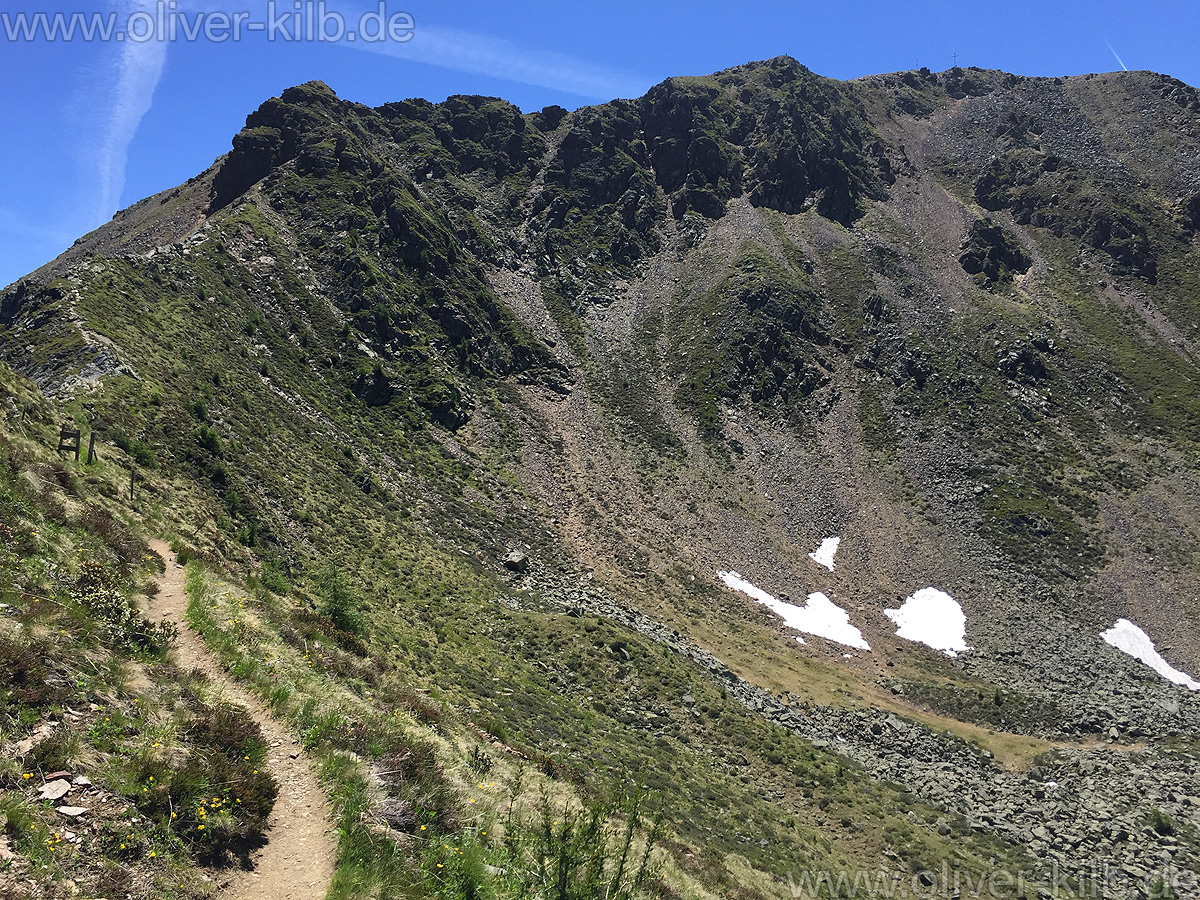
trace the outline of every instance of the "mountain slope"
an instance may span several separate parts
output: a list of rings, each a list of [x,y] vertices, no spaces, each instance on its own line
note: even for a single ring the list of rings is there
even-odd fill
[[[1198,562],[1200,311],[1196,301],[1200,94],[1178,81],[1144,72],[1039,80],[968,68],[831,82],[782,57],[699,78],[671,78],[639,100],[526,114],[493,97],[401,102],[370,110],[311,82],[262,104],[221,161],[186,185],[138,204],[0,296],[0,357],[125,451],[137,446],[163,473],[162,516],[188,544],[246,573],[278,573],[287,589],[265,618],[281,628],[334,558],[366,596],[362,650],[380,671],[401,671],[487,729],[602,780],[632,770],[674,799],[678,865],[703,844],[714,857],[707,888],[782,893],[788,865],[916,871],[957,853],[982,871],[991,852],[1043,879],[1053,864],[1077,876],[1098,858],[1132,877],[1178,877],[1180,896],[1195,888],[1197,698],[1099,638],[1120,617],[1143,627],[1177,668],[1200,673]],[[783,600],[821,591],[844,609],[871,651],[784,630],[771,612],[721,583],[727,569]],[[967,652],[953,658],[899,637],[889,612],[927,586],[952,594],[965,612]],[[830,536],[842,539],[831,571],[807,555]],[[732,809],[754,825],[729,830]]]

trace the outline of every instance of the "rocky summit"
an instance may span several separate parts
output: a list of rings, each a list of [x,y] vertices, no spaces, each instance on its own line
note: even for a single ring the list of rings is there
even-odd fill
[[[527,113],[498,98],[465,96],[361,106],[316,81],[291,88],[251,112],[228,153],[186,184],[139,202],[0,294],[5,490],[0,508],[6,618],[0,669],[23,685],[32,647],[57,646],[42,678],[67,690],[77,630],[42,627],[33,600],[51,597],[94,618],[100,564],[135,606],[147,587],[121,553],[150,535],[168,537],[188,568],[189,620],[247,690],[262,697],[320,763],[338,829],[337,896],[620,897],[965,896],[986,883],[991,896],[1200,897],[1200,479],[1200,91],[1148,71],[1037,79],[972,68],[830,81],[785,56],[700,77],[672,77],[636,100]],[[0,709],[0,734],[32,760],[62,711],[134,702],[115,685],[83,696],[11,690]],[[158,651],[112,643],[110,664],[153,685],[171,681],[169,635]],[[145,778],[114,765],[89,774],[96,787],[137,806]],[[49,881],[32,866],[14,883],[40,897],[91,872],[83,852]],[[0,770],[12,844],[20,852],[18,801],[43,785]],[[52,460],[64,419],[83,434],[84,457]],[[153,885],[158,856],[111,852]],[[90,759],[125,753],[92,726]],[[217,866],[215,854],[178,850],[174,865]]]

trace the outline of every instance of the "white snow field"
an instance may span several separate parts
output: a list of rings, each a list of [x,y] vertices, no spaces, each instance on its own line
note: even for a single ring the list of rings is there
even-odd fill
[[[840,543],[840,537],[835,536],[824,539],[818,549],[808,554],[808,558],[832,572],[835,566],[834,562],[834,558]]]
[[[782,618],[788,626],[800,632],[824,638],[846,646],[864,650],[871,650],[860,631],[850,623],[848,614],[821,592],[808,594],[806,606],[801,607],[780,600],[743,578],[735,571],[717,572],[723,582],[730,588],[741,592],[769,608]],[[796,638],[800,643],[804,643],[803,638]]]
[[[949,656],[954,657],[971,649],[965,642],[966,617],[957,601],[945,592],[930,587],[919,590],[909,597],[899,609],[884,611],[897,627],[896,636],[910,641],[922,643]]]
[[[1200,684],[1188,675],[1172,667],[1159,653],[1150,637],[1140,628],[1128,619],[1121,618],[1108,630],[1099,635],[1106,643],[1149,666],[1170,682],[1183,686],[1192,691],[1200,691]]]

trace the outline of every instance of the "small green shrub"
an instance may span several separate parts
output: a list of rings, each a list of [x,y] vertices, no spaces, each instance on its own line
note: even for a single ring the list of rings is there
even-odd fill
[[[1175,900],[1176,896],[1175,892],[1172,886],[1163,876],[1159,875],[1154,877],[1150,884],[1148,896],[1149,900]]]
[[[56,485],[69,495],[78,495],[78,488],[72,475],[61,463],[54,461],[33,466],[33,472],[46,481]]]
[[[25,759],[24,764],[44,772],[73,769],[80,760],[82,745],[81,735],[73,729],[64,725],[59,725],[51,733],[36,744]]]
[[[1149,812],[1148,821],[1150,826],[1157,834],[1165,836],[1175,836],[1177,829],[1175,821],[1168,815],[1159,809],[1154,809]]]
[[[647,793],[638,790],[612,801],[597,798],[578,810],[558,811],[543,795],[538,818],[527,831],[527,848],[513,847],[518,852],[524,848],[530,860],[526,877],[533,876],[532,891],[546,900],[583,900],[603,896],[611,900],[627,900],[640,894],[653,874],[651,860],[654,848],[662,836],[661,815],[646,816]],[[645,842],[639,853],[634,844],[635,836],[644,826],[647,830]]]
[[[147,444],[139,440],[132,442],[130,449],[130,454],[136,463],[144,468],[151,469],[156,469],[158,466],[158,461],[156,456]]]
[[[239,854],[260,840],[279,790],[273,776],[262,767],[267,745],[258,726],[244,708],[230,705],[211,705],[193,698],[188,723],[181,733],[190,746],[182,764],[173,765],[163,759],[147,755],[132,761],[130,798],[148,819],[162,823],[207,861],[218,862]]]
[[[449,786],[444,772],[437,759],[437,752],[426,742],[408,737],[397,748],[379,758],[376,768],[384,788],[389,796],[409,805],[414,812],[414,823],[445,834],[458,828],[459,800]]]
[[[131,439],[122,429],[115,429],[111,436],[112,443],[132,457],[137,464],[146,469],[156,469],[158,465],[157,457],[146,443],[139,439]]]
[[[262,585],[277,594],[285,595],[291,592],[291,585],[284,573],[282,565],[278,560],[270,559],[263,561],[259,577]]]
[[[406,710],[415,718],[422,723],[435,727],[439,727],[443,724],[446,715],[444,707],[439,703],[426,695],[407,688],[389,690],[381,695],[381,699],[384,703],[394,706],[398,706]]]
[[[202,424],[195,429],[194,434],[198,445],[209,452],[214,456],[220,457],[223,452],[223,446],[216,428],[210,425]]]
[[[187,411],[199,422],[204,423],[208,422],[208,413],[206,404],[202,398],[195,398],[186,404]]]
[[[472,772],[480,776],[488,774],[493,769],[493,761],[490,755],[479,746],[472,747],[467,759],[467,763]]]
[[[190,722],[187,733],[189,740],[199,745],[213,748],[235,759],[239,758],[254,763],[260,763],[266,758],[267,746],[259,727],[243,708],[224,704],[213,706],[202,704]]]
[[[316,588],[320,601],[321,612],[329,619],[338,630],[353,634],[359,633],[365,624],[362,614],[362,599],[356,585],[340,570],[332,564],[327,564],[317,573]]]
[[[361,639],[355,634],[339,628],[330,617],[314,610],[302,609],[295,612],[291,617],[292,626],[285,626],[279,631],[283,640],[293,647],[311,652],[313,649],[308,642],[324,642],[330,645],[337,644],[361,656],[367,655],[367,648]]]

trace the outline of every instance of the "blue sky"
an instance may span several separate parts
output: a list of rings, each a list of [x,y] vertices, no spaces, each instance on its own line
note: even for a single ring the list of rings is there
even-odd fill
[[[241,41],[82,41],[10,40],[0,20],[0,218],[0,285],[5,285],[52,258],[118,209],[197,174],[227,149],[249,111],[290,85],[317,78],[326,81],[340,96],[373,105],[417,95],[437,101],[455,92],[501,96],[530,111],[554,102],[569,108],[640,93],[670,75],[706,73],[754,59],[789,54],[820,74],[842,79],[924,65],[938,71],[959,63],[1032,75],[1064,75],[1120,69],[1153,69],[1200,86],[1200,4],[1185,2],[906,2],[705,2],[514,3],[386,0],[386,14],[408,13],[414,22],[411,41],[370,43],[291,41],[243,31]],[[122,27],[133,13],[156,11],[154,0],[2,0],[0,12],[115,12]],[[244,22],[266,22],[268,0],[164,0],[188,16],[245,13]],[[343,13],[350,29],[380,0],[325,0],[327,11]],[[276,0],[276,16],[289,12],[294,0]]]

